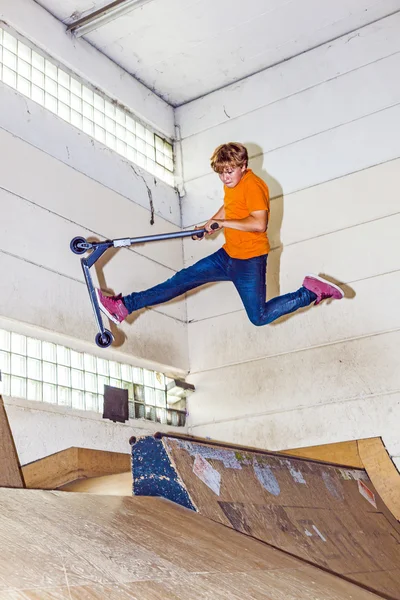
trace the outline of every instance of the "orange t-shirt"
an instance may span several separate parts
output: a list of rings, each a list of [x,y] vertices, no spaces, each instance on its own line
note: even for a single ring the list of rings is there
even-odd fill
[[[268,187],[264,181],[253,173],[249,168],[239,182],[234,188],[228,188],[224,185],[224,198],[225,218],[229,220],[238,220],[246,218],[254,211],[267,210],[269,215],[270,205]],[[228,228],[224,228],[224,232],[226,241],[224,248],[230,257],[240,259],[248,259],[266,254],[270,251],[270,246],[266,232],[244,232]]]

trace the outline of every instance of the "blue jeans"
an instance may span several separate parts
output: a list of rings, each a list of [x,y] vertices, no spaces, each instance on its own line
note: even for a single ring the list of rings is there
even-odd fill
[[[314,293],[303,287],[295,292],[274,298],[266,303],[266,276],[267,254],[249,259],[235,259],[230,257],[223,248],[204,258],[193,265],[178,272],[168,280],[147,290],[133,293],[123,298],[123,302],[130,313],[141,308],[166,302],[197,287],[211,282],[224,281],[232,281],[240,296],[250,321],[257,326],[266,325],[284,315],[295,311],[312,303],[317,297]]]

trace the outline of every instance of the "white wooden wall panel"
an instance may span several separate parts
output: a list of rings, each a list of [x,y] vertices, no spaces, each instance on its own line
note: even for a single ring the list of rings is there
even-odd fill
[[[0,128],[0,145],[8,151],[3,153],[0,163],[0,187],[13,192],[38,206],[51,211],[75,224],[74,236],[81,235],[81,226],[93,235],[101,235],[108,239],[146,235],[178,231],[180,228],[156,214],[154,226],[150,226],[150,214],[149,210],[93,180],[85,175]],[[181,269],[182,261],[181,240],[171,240],[167,242],[155,242],[135,246],[136,252],[175,270]],[[165,245],[168,244],[168,253]],[[140,197],[143,198],[144,190]]]
[[[268,183],[271,197],[284,195],[300,190],[400,157],[400,104],[368,116],[273,151],[250,162],[250,167]],[[222,202],[221,183],[215,173],[190,181],[185,185],[187,193],[182,203],[183,217],[183,225],[186,226],[206,220]]]
[[[189,431],[192,435],[244,445],[273,450],[282,450],[290,448],[331,443],[373,437],[382,436],[384,443],[387,437],[391,435],[394,424],[400,421],[400,393],[394,393],[382,396],[354,399],[349,402],[325,404],[320,406],[311,405],[289,411],[279,412],[261,416],[257,414],[230,421],[211,423],[190,427]],[[223,401],[219,393],[214,396],[214,402]],[[396,458],[395,463],[400,467],[400,459]]]
[[[398,213],[400,208],[396,190],[400,185],[400,160],[396,159],[344,177],[275,199],[271,203],[271,214],[268,232],[272,247],[285,246],[354,226]]]
[[[0,210],[3,215],[2,224],[2,234],[0,238],[0,250],[36,264],[47,270],[84,282],[79,255],[73,254],[69,247],[70,242],[76,233],[77,225],[40,207],[34,205],[15,195],[0,189]],[[160,264],[127,249],[122,248],[117,251],[109,250],[96,264],[99,268],[101,286],[114,289],[115,293],[123,292],[124,294],[148,288],[173,275],[174,271]],[[163,305],[162,312],[185,322],[186,314],[184,302],[176,301]],[[80,227],[79,234],[86,238],[90,236],[90,232]],[[91,272],[96,283],[96,267],[92,267]]]
[[[400,102],[400,80],[392,74],[400,71],[400,52],[351,72],[268,105],[200,133],[183,141],[182,148],[184,161],[183,165],[186,181],[210,173],[209,158],[214,148],[226,141],[235,140],[251,143],[250,155],[265,154],[320,133],[369,115]],[[191,160],[196,153],[197,161]]]
[[[351,286],[354,296],[338,302],[324,303],[316,307],[312,306],[280,320],[268,326],[258,327],[252,325],[243,309],[238,312],[228,313],[188,324],[191,372],[195,373],[216,369],[226,365],[235,365],[259,360],[264,358],[344,341],[378,334],[385,331],[400,328],[400,271],[356,282]],[[206,329],[211,331],[211,337],[203,334]],[[215,297],[204,301],[216,301]],[[222,302],[222,295],[218,301]]]
[[[385,396],[400,393],[400,378],[398,345],[400,341],[400,330],[378,335],[282,355],[214,370],[203,374],[194,374],[189,378],[196,387],[196,393],[191,397],[189,405],[189,426],[197,427],[201,425],[238,419],[257,418],[261,416],[288,412],[286,419],[290,423],[292,412],[306,408],[311,416],[311,409],[326,405],[344,404],[350,406],[352,402],[375,397],[380,399],[383,406]],[[392,421],[387,428],[391,429]]]

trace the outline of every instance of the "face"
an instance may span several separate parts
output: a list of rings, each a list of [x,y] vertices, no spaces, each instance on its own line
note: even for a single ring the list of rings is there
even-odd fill
[[[230,188],[234,188],[240,181],[247,168],[246,169],[246,165],[241,167],[226,167],[222,173],[219,173],[219,177],[226,187]]]

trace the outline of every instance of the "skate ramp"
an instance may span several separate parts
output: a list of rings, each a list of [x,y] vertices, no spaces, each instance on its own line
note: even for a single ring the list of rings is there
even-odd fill
[[[0,486],[5,487],[22,488],[24,487],[24,483],[14,442],[12,433],[9,424],[7,415],[1,395],[0,396]]]
[[[386,507],[364,469],[354,469],[267,452],[247,451],[176,436],[166,436],[159,434],[157,439],[150,437],[139,439],[132,449],[134,495],[161,495],[196,511],[208,518],[310,563],[391,598],[400,599],[400,537],[398,524]]]
[[[400,522],[400,474],[385,447],[381,437],[370,438],[310,447],[281,451],[280,453],[293,455],[303,458],[310,458],[344,465],[352,467],[365,469],[370,479],[387,507],[396,519]]]
[[[251,538],[161,498],[116,497],[33,490],[0,489],[0,543],[2,550],[0,562],[0,600],[211,600],[315,600],[373,600],[379,596],[285,554]]]
[[[80,480],[103,477],[129,472],[131,468],[131,458],[129,454],[76,447],[71,447],[22,466],[22,471],[27,489],[55,489]]]

